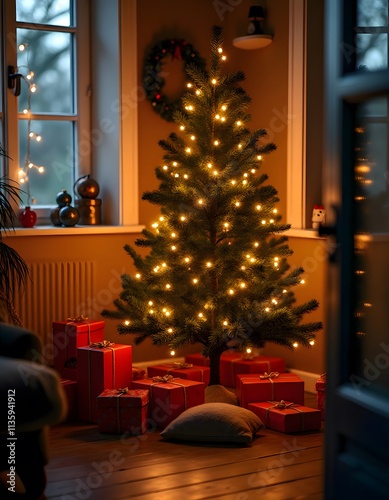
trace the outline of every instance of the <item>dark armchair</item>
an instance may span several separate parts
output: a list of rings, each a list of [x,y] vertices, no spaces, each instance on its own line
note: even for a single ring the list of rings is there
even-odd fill
[[[48,447],[47,432],[48,426],[61,422],[66,416],[67,406],[65,396],[57,373],[53,370],[41,363],[41,344],[39,338],[31,332],[18,326],[0,322],[0,448],[0,498],[21,498],[38,500],[43,494],[46,484],[45,466],[48,461]]]

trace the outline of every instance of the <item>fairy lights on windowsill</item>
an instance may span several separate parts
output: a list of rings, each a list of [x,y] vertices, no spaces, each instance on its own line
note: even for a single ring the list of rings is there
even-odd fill
[[[45,170],[44,166],[38,165],[31,161],[31,142],[35,141],[39,143],[42,141],[42,136],[38,134],[31,129],[31,96],[37,91],[37,87],[33,80],[35,75],[33,71],[24,65],[17,67],[17,72],[21,74],[23,79],[26,83],[28,88],[27,91],[27,108],[23,109],[23,113],[27,118],[27,136],[26,151],[24,165],[19,167],[18,176],[19,182],[25,190],[27,197],[27,206],[29,206],[36,201],[31,197],[29,179],[29,175],[32,170],[36,170],[39,174],[43,174]],[[27,53],[26,57],[28,62],[28,43],[23,43],[18,46],[18,51]],[[22,73],[23,69],[26,74]]]

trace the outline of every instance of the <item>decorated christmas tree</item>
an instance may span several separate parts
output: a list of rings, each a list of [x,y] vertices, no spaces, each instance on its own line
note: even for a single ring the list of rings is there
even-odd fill
[[[251,99],[239,84],[245,79],[243,72],[225,74],[222,69],[224,59],[221,28],[215,26],[212,31],[210,68],[208,73],[193,65],[186,70],[190,79],[189,90],[182,98],[183,110],[174,112],[178,131],[158,143],[163,150],[163,165],[156,168],[156,175],[160,182],[158,190],[143,193],[143,199],[160,206],[160,218],[150,229],[144,229],[142,238],[136,240],[135,246],[149,249],[144,258],[132,246],[124,246],[136,268],[136,273],[122,275],[122,293],[114,302],[115,310],[102,310],[103,317],[120,319],[118,333],[134,335],[136,345],[149,338],[155,345],[167,345],[175,351],[188,344],[198,344],[210,360],[211,384],[220,384],[219,365],[221,353],[230,349],[262,348],[268,341],[293,349],[296,344],[309,347],[322,326],[320,322],[302,323],[303,316],[317,309],[319,303],[313,299],[298,306],[293,289],[302,283],[303,268],[290,269],[287,259],[293,254],[283,233],[291,226],[282,222],[276,206],[279,200],[276,189],[267,182],[268,176],[260,172],[264,157],[275,149],[275,144],[262,142],[267,132],[262,129],[250,132],[246,125],[251,118],[247,111]]]

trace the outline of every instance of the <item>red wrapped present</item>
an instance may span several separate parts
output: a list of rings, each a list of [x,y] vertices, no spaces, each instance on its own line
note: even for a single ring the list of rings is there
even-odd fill
[[[282,400],[292,401],[300,405],[304,405],[304,381],[296,375],[291,373],[285,373],[271,372],[262,374],[238,374],[237,379],[236,394],[242,407],[247,408],[249,403]]]
[[[185,362],[198,366],[208,366],[210,365],[210,361],[208,357],[204,357],[201,353],[192,353],[194,354],[189,354],[185,355]]]
[[[202,353],[195,353],[193,354],[189,354],[185,355],[185,362],[192,364],[196,366],[210,366],[210,360],[208,357],[204,357]],[[221,359],[242,359],[242,353],[240,352],[230,350],[222,353],[221,355]]]
[[[317,392],[317,406],[321,413],[321,418],[324,422],[326,411],[325,407],[326,397],[326,373],[322,374],[315,384],[315,388]]]
[[[137,380],[146,378],[146,370],[145,370],[141,368],[132,366],[132,380]]]
[[[280,432],[287,433],[301,432],[306,431],[319,430],[321,426],[321,415],[319,410],[312,408],[281,400],[280,402],[272,401],[253,403],[248,403],[248,409],[257,415],[265,426],[269,428]]]
[[[122,389],[105,389],[97,398],[98,423],[99,431],[102,433],[118,434],[125,433],[132,435],[144,434],[147,429],[147,418],[149,398],[149,390],[132,390],[126,387]]]
[[[164,428],[185,410],[192,407],[205,403],[205,383],[185,379],[175,378],[171,375],[166,375],[162,377],[155,377],[131,382],[131,389],[150,389],[149,417],[157,427]]]
[[[243,353],[224,353],[225,355],[221,357],[220,364],[220,376],[221,384],[228,387],[236,387],[236,376],[239,374],[249,374],[253,373],[258,374],[268,373],[277,371],[280,373],[286,372],[286,364],[284,359],[279,357],[257,356],[250,359],[246,358]]]
[[[105,389],[122,388],[130,386],[132,378],[132,346],[119,344],[114,344],[106,340],[91,344],[91,346],[82,347],[77,349],[78,371],[78,416],[80,420],[85,420],[90,422],[97,423],[98,419],[96,401],[99,394]]]
[[[77,382],[73,380],[67,379],[61,379],[60,382],[65,394],[68,408],[67,413],[65,420],[67,422],[73,421],[77,419]]]
[[[185,362],[186,363],[178,363],[164,364],[151,366],[147,368],[147,373],[149,378],[156,376],[172,375],[176,377],[190,380],[203,382],[208,386],[210,379],[210,368],[205,366],[194,366],[193,364]]]
[[[103,341],[104,337],[104,330],[105,322],[92,320],[80,316],[75,318],[70,318],[66,321],[56,321],[52,323],[53,345],[53,364],[54,368],[63,378],[77,381],[77,348],[90,345],[90,343]]]

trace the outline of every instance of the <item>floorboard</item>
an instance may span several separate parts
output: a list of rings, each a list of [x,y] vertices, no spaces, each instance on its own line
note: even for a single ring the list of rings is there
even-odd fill
[[[77,423],[63,424],[50,429],[50,445],[51,457],[47,469],[48,484],[45,492],[47,500],[73,500],[77,499],[106,500],[134,499],[143,500],[201,500],[219,498],[230,500],[249,500],[254,499],[273,500],[301,499],[318,500],[323,497],[323,453],[324,427],[319,431],[294,434],[284,434],[268,429],[260,429],[251,446],[235,446],[215,444],[181,443],[165,441],[159,436],[159,430],[139,436],[130,436],[123,439],[118,435],[108,435],[99,433],[97,425]],[[315,407],[315,395],[306,394],[306,405]]]

